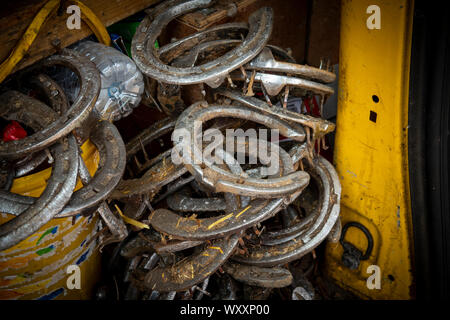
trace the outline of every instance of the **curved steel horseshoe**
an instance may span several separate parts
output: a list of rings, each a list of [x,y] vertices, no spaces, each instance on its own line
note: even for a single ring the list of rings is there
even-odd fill
[[[258,56],[251,61],[246,65],[245,64],[245,69],[262,71],[269,72],[278,72],[301,76],[311,79],[320,81],[325,83],[329,83],[335,81],[336,77],[334,73],[324,70],[310,66],[291,63],[289,62],[276,61],[272,53],[271,48],[266,47],[260,52]]]
[[[8,91],[0,95],[0,103],[2,103],[0,110],[0,116],[8,120],[14,120],[24,123],[35,131],[39,131],[51,125],[58,117],[56,113],[46,105],[35,99],[16,91]],[[20,140],[10,141],[11,144],[23,144],[20,142],[26,139],[26,138]],[[2,143],[4,142],[0,142],[0,149]]]
[[[149,127],[140,132],[137,136],[134,137],[126,144],[127,162],[131,160],[143,147],[152,141],[157,139],[172,131],[175,126],[176,120],[169,118],[165,118],[153,124]],[[143,170],[147,169],[149,168],[144,167]],[[151,163],[152,166],[155,163]]]
[[[188,53],[173,60],[172,65],[176,67],[183,67],[185,68],[190,67],[194,67],[200,56],[202,54],[210,56],[212,52],[207,52],[210,50],[220,50],[220,48],[228,48],[233,45],[236,46],[242,42],[241,40],[225,39],[218,39],[220,40],[215,40],[207,42],[201,43],[193,47]]]
[[[137,287],[155,290],[160,292],[177,291],[182,291],[188,289],[201,282],[217,270],[228,258],[233,252],[237,245],[240,235],[235,234],[230,237],[212,241],[211,244],[205,244],[203,248],[193,255],[174,264],[164,267],[156,267],[143,276],[137,273],[132,277],[132,281]]]
[[[254,199],[247,207],[235,212],[208,218],[183,217],[167,209],[159,209],[154,211],[150,219],[151,225],[158,231],[168,234],[177,239],[194,240],[202,240],[213,239],[231,234],[245,229],[274,215],[285,203],[294,200],[306,186],[307,182],[293,194],[289,195],[289,199],[287,202],[283,197],[269,200],[262,199]],[[281,170],[281,174],[286,175],[292,171],[292,164],[289,157],[282,157]]]
[[[289,154],[277,145],[269,142],[270,152],[276,152],[278,159],[278,170],[265,179],[261,179],[261,166],[259,176],[248,177],[246,172],[235,172],[231,171],[232,174],[239,175],[241,181],[236,182],[230,179],[223,179],[219,178],[214,189],[218,192],[226,192],[246,197],[265,198],[273,198],[286,196],[295,193],[299,190],[302,190],[309,183],[309,176],[304,172],[294,172],[292,160]],[[249,147],[252,142],[259,143],[259,139],[250,138],[248,145],[245,141],[243,146],[246,150],[246,154],[249,154]],[[213,168],[209,162],[206,162],[207,166]],[[235,144],[239,146],[242,141],[239,141]],[[227,164],[230,168],[232,168],[228,162]],[[215,150],[217,155],[219,150]],[[234,157],[230,157],[235,161]],[[245,178],[245,182],[241,180]],[[235,152],[239,154],[241,152]]]
[[[265,7],[260,9],[251,15],[249,19],[249,31],[242,44],[219,58],[203,65],[191,68],[178,68],[165,65],[157,56],[157,51],[153,47],[155,41],[165,26],[172,20],[178,16],[193,10],[206,7],[211,4],[211,0],[192,0],[188,1],[173,1],[171,7],[165,7],[164,11],[156,9],[158,13],[151,22],[150,16],[143,19],[133,38],[131,51],[133,58],[141,71],[148,76],[166,83],[185,85],[205,82],[212,87],[216,87],[220,85],[228,73],[248,62],[260,52],[267,42],[270,36],[272,29],[272,9]]]
[[[97,170],[91,180],[80,189],[74,192],[69,202],[64,208],[56,217],[61,218],[75,215],[98,204],[107,198],[117,185],[122,177],[126,163],[125,159],[126,155],[125,146],[118,130],[113,124],[107,121],[101,121],[96,126],[91,133],[90,140],[96,147],[100,154],[100,162]]]
[[[298,123],[306,127],[310,127],[313,131],[314,138],[323,136],[328,133],[332,132],[335,128],[335,124],[329,121],[303,114],[298,113],[282,108],[275,106],[271,107],[266,103],[256,98],[242,95],[241,92],[220,88],[214,90],[214,93],[228,98],[255,110],[261,112],[275,116],[287,121]]]
[[[205,122],[216,117],[228,117],[241,118],[254,121],[272,128],[276,128],[285,136],[289,136],[296,140],[303,141],[304,137],[303,129],[301,126],[295,129],[285,122],[270,115],[262,114],[256,112],[246,107],[238,106],[233,106],[205,105],[205,101],[194,104],[183,112],[176,124],[175,130],[186,133],[187,136],[182,136],[180,141],[174,141],[176,151],[183,151],[183,156],[185,160],[184,165],[196,178],[217,191],[222,191],[240,194],[245,191],[239,190],[242,186],[242,178],[220,168],[212,163],[205,163],[206,159],[201,159],[201,164],[198,164],[198,150],[202,150],[197,137],[201,137],[201,126],[192,124]],[[250,178],[245,178],[245,186],[248,192],[252,187],[256,193],[258,189],[271,188],[273,189],[287,187],[287,190],[280,190],[282,195],[300,188],[308,183],[308,174],[301,172],[293,172],[279,178],[260,179]],[[259,192],[259,196],[276,197],[281,196],[274,191],[266,194]]]
[[[275,73],[282,73],[289,74],[291,78],[293,75],[300,76],[325,83],[330,83],[336,80],[336,76],[334,73],[321,69],[306,65],[296,64],[292,57],[279,47],[267,45],[256,57],[243,67],[247,70],[254,70],[259,71],[263,74],[272,72]],[[181,57],[175,58],[173,64],[176,66],[193,67],[200,53],[204,51],[219,47],[234,47],[242,43],[242,39],[233,39],[228,37],[224,39],[210,39],[206,42],[202,42],[192,47],[189,52]],[[303,88],[321,93],[330,94],[332,88],[315,84],[309,81],[303,83]],[[273,53],[289,61],[287,62],[275,60]],[[268,90],[271,95],[278,94]],[[257,76],[254,80],[258,80]]]
[[[66,113],[70,105],[66,95],[60,86],[51,78],[47,75],[41,73],[31,78],[30,83],[38,89],[43,92],[47,99],[48,105],[56,112],[60,115]]]
[[[274,267],[270,268],[265,268],[253,266],[243,265],[238,263],[228,262],[223,265],[223,270],[227,273],[231,275],[234,279],[252,286],[264,287],[265,288],[281,288],[286,287],[292,285],[293,277],[290,271],[284,268],[278,268]]]
[[[159,48],[157,52],[162,61],[169,63],[181,54],[206,41],[212,41],[226,38],[227,39],[239,39],[239,36],[248,32],[248,27],[246,23],[226,23],[206,29],[165,45]]]
[[[100,77],[98,71],[93,63],[72,50],[64,49],[60,54],[52,56],[48,58],[38,65],[42,67],[48,67],[58,65],[62,65],[71,68],[78,76],[80,80],[80,91],[78,96],[74,103],[67,111],[59,117],[55,117],[51,123],[47,124],[44,128],[25,138],[17,141],[4,142],[0,141],[0,157],[13,159],[22,157],[34,152],[44,149],[54,143],[59,139],[67,135],[75,129],[80,126],[83,121],[87,119],[94,105],[100,90]],[[1,95],[0,102],[0,116],[8,118],[9,114],[15,113],[24,108],[23,102],[9,92]]]
[[[6,191],[9,191],[12,186],[13,181],[14,179],[15,172],[14,168],[14,164],[4,159],[0,159],[0,189],[2,189]]]
[[[198,246],[204,243],[203,241],[179,240],[171,240],[162,242],[160,238],[161,235],[153,230],[150,238],[146,232],[145,235],[138,234],[133,238],[128,241],[123,247],[120,252],[121,256],[128,258],[132,258],[143,253],[154,252],[158,254],[172,253]]]
[[[57,213],[61,211],[67,202],[69,201],[76,183],[78,167],[78,146],[74,137],[68,136],[49,149],[55,160],[53,166],[51,176],[43,193],[35,202],[16,217],[0,226],[0,250],[4,250],[18,243],[28,237],[53,218]]]
[[[30,81],[31,84],[43,93],[47,100],[49,106],[60,115],[65,113],[69,107],[69,103],[66,95],[60,86],[50,77],[44,74],[39,74],[32,77]],[[29,155],[15,163],[15,177],[17,178],[25,175],[34,170],[48,158],[47,152],[40,151],[33,154]]]
[[[158,196],[154,201],[154,203],[157,203],[163,200],[179,190],[188,184],[194,181],[194,176],[190,175],[186,178],[181,177],[181,178],[168,185],[167,190],[166,192]]]
[[[283,199],[277,199],[269,201],[261,199],[252,201],[252,205],[238,212],[234,212],[216,217],[204,218],[183,217],[167,209],[158,209],[154,211],[150,221],[151,225],[157,230],[170,235],[175,239],[190,240],[203,240],[216,239],[248,228],[256,224],[272,214],[283,205]]]
[[[301,88],[312,92],[316,94],[327,95],[331,95],[335,92],[332,87],[316,82],[296,77],[287,76],[265,73],[260,72],[256,72],[254,79],[257,82],[261,82],[264,87],[269,95],[273,96],[279,94],[284,87],[288,85],[288,86]],[[251,77],[251,73],[247,73],[247,77]],[[232,75],[232,79],[234,78]]]
[[[264,245],[248,248],[248,253],[244,254],[236,254],[231,258],[235,261],[245,264],[267,267],[273,266],[292,261],[300,258],[318,246],[328,235],[334,226],[339,216],[341,188],[337,174],[334,168],[328,161],[321,157],[317,157],[314,161],[314,169],[320,177],[322,181],[324,190],[324,195],[326,203],[322,206],[318,215],[309,228],[300,233],[297,237],[287,242],[270,246]]]
[[[74,152],[72,149],[74,140],[72,136],[67,140],[65,137],[63,145],[57,144],[53,146],[50,153],[58,160],[58,169],[57,174],[61,177],[54,177],[52,185],[47,185],[48,190],[38,199],[6,192],[0,192],[0,211],[21,216],[13,219],[9,224],[4,226],[3,232],[5,235],[9,233],[17,226],[23,223],[26,216],[40,215],[44,216],[42,220],[46,222],[61,210],[59,206],[61,202],[65,205],[68,200],[65,198],[72,196],[73,188],[69,190],[61,189],[61,196],[55,189],[63,183],[65,178],[69,185],[72,178],[76,176],[76,172],[67,172],[68,168],[67,159],[61,159],[61,157],[78,157],[78,149]],[[8,100],[16,101],[23,109],[7,108],[10,113],[6,113],[8,119],[13,119],[24,123],[36,131],[41,130],[57,119],[57,113],[41,102],[16,91],[8,91],[2,95],[8,97]],[[55,208],[48,207],[40,213],[36,214],[42,209],[42,204],[53,200],[55,203]],[[21,229],[19,234],[15,235],[11,234],[13,239],[7,240],[10,241],[20,238],[27,234],[25,230]],[[75,160],[70,158],[70,166]],[[52,178],[55,171],[52,169]],[[40,222],[35,225],[42,225]],[[25,211],[28,215],[23,215]],[[61,198],[58,202],[58,196]],[[64,164],[64,168],[60,167]]]
[[[324,171],[321,167],[326,168],[327,171],[331,171],[332,165],[325,162],[326,160],[322,158],[318,158],[321,160],[316,160],[317,167],[306,164],[308,172],[316,183],[319,190],[318,199],[319,206],[302,219],[297,223],[287,226],[281,230],[273,232],[268,231],[260,237],[260,243],[267,246],[277,245],[288,242],[300,236],[306,232],[312,227],[316,220],[320,218],[321,213],[331,209],[330,208],[335,204],[333,203],[335,196],[332,191],[338,189],[339,184],[339,180],[335,181],[330,181],[336,175],[329,173],[325,176]],[[328,237],[332,236],[333,230],[339,229],[340,223],[339,216],[330,232]],[[333,183],[326,183],[326,179]],[[333,184],[336,188],[334,190]],[[331,190],[329,186],[333,187]],[[336,232],[340,234],[339,230]],[[332,171],[334,172],[334,167]]]
[[[168,196],[167,201],[168,207],[172,210],[180,212],[198,212],[221,211],[225,211],[227,207],[226,202],[224,198],[215,197],[207,198],[194,198],[182,193],[176,193]]]
[[[153,159],[147,159],[146,163],[140,167],[142,171],[148,168],[147,172],[140,178],[134,179],[125,179],[121,180],[116,188],[110,196],[113,199],[118,199],[125,198],[140,194],[151,193],[151,198],[164,186],[174,181],[186,173],[187,169],[182,165],[174,165],[171,159],[172,149],[162,153]],[[154,140],[173,130],[175,123],[172,119],[168,118],[156,123],[142,132],[126,144],[127,154],[127,160],[130,160],[139,150],[143,150],[145,145]],[[213,126],[219,130],[230,125],[230,122],[217,123]],[[144,157],[148,158],[145,152]]]
[[[115,189],[110,195],[110,199],[118,199],[130,197],[135,195],[148,193],[150,195],[150,199],[164,186],[180,177],[188,171],[183,165],[176,165],[172,163],[170,156],[162,158],[164,159],[151,167],[141,178],[121,180]]]

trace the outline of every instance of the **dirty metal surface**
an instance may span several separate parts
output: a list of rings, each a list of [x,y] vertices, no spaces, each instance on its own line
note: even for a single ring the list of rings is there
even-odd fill
[[[236,234],[226,238],[212,241],[210,244],[206,244],[203,248],[196,253],[180,261],[165,267],[157,267],[144,275],[143,279],[135,278],[132,280],[136,286],[144,286],[147,288],[161,292],[176,291],[181,291],[190,288],[205,279],[219,268],[228,258],[233,252],[237,245],[239,236]]]
[[[287,269],[274,267],[272,268],[265,268],[253,266],[243,265],[238,263],[228,262],[222,266],[224,271],[231,275],[235,279],[239,281],[243,282],[249,285],[261,287],[266,288],[279,288],[286,287],[292,284],[293,278],[291,273]]]
[[[78,127],[80,127],[82,122],[87,119],[94,105],[99,93],[100,87],[100,77],[98,71],[92,62],[73,51],[65,48],[59,55],[52,56],[43,61],[39,66],[41,68],[56,66],[64,66],[69,68],[75,72],[78,76],[80,81],[80,91],[78,96],[73,104],[67,111],[59,117],[52,118],[53,121],[46,124],[45,129],[38,130],[33,134],[20,140],[7,142],[0,141],[0,157],[12,159],[16,159],[46,148]],[[29,100],[20,98],[14,92],[7,92],[2,95],[1,102],[1,116],[9,120],[13,114],[17,114],[18,110],[22,110],[28,107]],[[47,118],[50,122],[51,117]]]
[[[316,219],[313,220],[309,227],[299,232],[293,239],[286,242],[277,244],[256,246],[248,248],[248,253],[234,255],[232,260],[245,264],[268,267],[292,261],[301,257],[310,251],[324,240],[333,228],[339,216],[341,187],[335,170],[331,164],[326,160],[322,158],[318,158],[314,160],[316,165],[311,169],[316,171],[316,175],[321,179],[323,191],[323,199],[324,203],[321,207]],[[271,240],[280,236],[279,232],[268,236],[265,240]]]

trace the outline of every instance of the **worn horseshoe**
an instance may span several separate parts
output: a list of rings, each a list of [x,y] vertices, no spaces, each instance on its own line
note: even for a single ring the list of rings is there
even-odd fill
[[[238,263],[228,262],[223,265],[223,270],[227,273],[231,275],[234,279],[252,286],[255,286],[267,288],[281,288],[289,286],[292,284],[293,278],[292,274],[287,269],[274,267],[270,268],[265,268],[254,266],[243,265]]]
[[[325,83],[329,83],[335,81],[336,77],[334,73],[328,71],[305,65],[296,64],[288,62],[283,62],[275,60],[270,47],[266,47],[260,52],[258,56],[251,61],[246,65],[245,64],[245,69],[251,70],[255,70],[267,72],[278,72],[301,76],[314,80],[318,80]]]
[[[51,145],[61,138],[67,135],[82,124],[88,117],[94,105],[100,90],[100,77],[98,72],[93,63],[72,50],[64,49],[60,54],[52,56],[43,61],[39,66],[46,67],[61,65],[71,68],[78,76],[80,80],[80,93],[72,106],[67,111],[59,117],[55,117],[52,122],[45,126],[45,129],[39,130],[33,134],[20,140],[7,142],[0,141],[0,157],[12,159],[26,156],[26,155],[43,149]],[[24,101],[19,99],[12,92],[7,92],[1,96],[0,101],[1,110],[0,115],[8,119],[10,115],[24,109]]]
[[[69,201],[76,183],[78,168],[78,147],[74,137],[68,136],[49,149],[55,160],[52,169],[51,176],[43,193],[35,202],[16,217],[0,226],[0,250],[6,249],[20,242],[35,232],[46,223],[52,219],[57,213],[61,211],[68,201]]]
[[[73,216],[97,205],[108,197],[120,180],[125,168],[125,147],[121,137],[118,131],[114,125],[106,121],[100,121],[94,129],[90,138],[96,147],[100,154],[100,160],[99,167],[92,178],[83,187],[73,193],[70,200],[61,212],[54,217],[59,218]],[[11,204],[6,208],[0,208],[11,214],[18,215],[25,209],[36,201],[34,198],[20,195],[16,195],[9,197]]]
[[[248,27],[246,23],[228,23],[212,27],[193,34],[163,46],[157,50],[161,60],[169,63],[184,52],[203,42],[217,40],[225,38],[230,39],[237,38],[241,35],[248,32]]]
[[[51,78],[44,74],[39,74],[31,78],[30,83],[44,94],[50,107],[60,115],[65,113],[69,107],[69,103],[65,94],[61,87]],[[35,169],[47,159],[48,159],[48,154],[43,150],[27,156],[23,159],[19,160],[15,165],[15,178],[22,177]]]
[[[334,226],[339,216],[341,187],[339,181],[336,171],[330,163],[322,157],[318,157],[314,162],[314,169],[320,177],[323,184],[325,200],[329,199],[321,208],[319,214],[310,226],[293,239],[276,245],[263,245],[248,247],[247,253],[234,255],[232,259],[240,263],[268,267],[273,266],[289,262],[300,258],[318,246],[328,235]]]
[[[269,39],[272,29],[272,9],[265,7],[260,9],[251,15],[249,19],[249,31],[242,44],[227,53],[221,57],[210,62],[193,68],[179,68],[166,65],[158,58],[158,54],[153,45],[161,32],[168,23],[176,17],[195,9],[207,7],[212,3],[210,0],[191,0],[189,1],[172,1],[170,8],[163,4],[165,10],[154,9],[157,13],[152,20],[148,17],[144,18],[137,30],[133,38],[131,52],[134,60],[141,71],[148,76],[162,82],[183,85],[199,83],[205,82],[212,87],[216,87],[220,85],[228,73],[253,59],[262,49]]]
[[[265,125],[269,127],[279,129],[284,136],[289,136],[297,140],[304,141],[304,134],[300,131],[294,129],[285,122],[272,116],[258,113],[246,107],[234,106],[221,106],[217,105],[205,106],[205,102],[198,102],[185,110],[178,120],[175,129],[188,133],[187,139],[183,136],[181,140],[173,142],[177,152],[183,151],[183,157],[188,160],[183,164],[195,177],[211,187],[215,189],[218,182],[224,185],[228,183],[227,188],[231,188],[229,184],[235,184],[237,190],[237,184],[241,183],[242,178],[234,175],[218,167],[211,163],[200,165],[193,160],[198,158],[194,151],[203,149],[198,144],[198,139],[193,137],[200,137],[200,133],[201,126],[193,126],[192,122],[201,123],[217,117],[232,117],[248,119]],[[274,187],[292,184],[293,181],[298,181],[301,185],[303,182],[307,183],[307,174],[301,172],[294,172],[280,178],[264,179],[259,179],[249,178],[245,180],[245,185],[251,187]],[[274,194],[275,197],[279,196]]]
[[[151,225],[158,231],[168,234],[177,239],[192,240],[203,240],[212,239],[225,236],[247,228],[257,223],[266,219],[276,213],[286,203],[285,199],[282,197],[268,201],[264,199],[256,199],[250,202],[248,206],[237,211],[226,214],[208,218],[183,217],[167,209],[159,209],[154,211],[150,219]],[[291,164],[286,158],[282,158],[281,174],[289,173],[292,169]],[[290,201],[292,201],[303,189],[307,185],[307,181],[306,184],[291,196]]]
[[[125,146],[119,132],[113,124],[107,121],[101,121],[96,126],[91,133],[90,140],[96,147],[100,154],[100,162],[97,170],[91,180],[80,189],[74,192],[71,199],[67,205],[56,217],[60,218],[75,215],[95,206],[107,198],[117,185],[122,177],[126,163],[126,155]]]
[[[230,237],[212,241],[211,244],[205,244],[203,248],[193,255],[174,264],[164,267],[157,267],[145,274],[136,273],[131,278],[133,283],[140,288],[145,288],[161,292],[178,291],[183,291],[201,282],[217,270],[228,258],[233,252],[237,245],[240,235],[235,234]]]
[[[214,90],[214,93],[228,98],[253,109],[257,111],[272,115],[289,122],[295,122],[307,127],[309,127],[313,130],[314,138],[321,137],[328,133],[332,132],[335,128],[335,124],[329,121],[298,113],[279,107],[271,107],[266,103],[256,98],[244,96],[240,92],[236,91],[220,88]]]

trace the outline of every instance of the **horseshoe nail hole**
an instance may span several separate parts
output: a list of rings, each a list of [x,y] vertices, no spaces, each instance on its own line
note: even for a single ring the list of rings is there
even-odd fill
[[[376,103],[380,102],[379,101],[379,97],[376,95],[372,95],[372,100]]]
[[[395,279],[393,275],[389,274],[388,277],[388,278],[390,281],[394,281]]]
[[[377,113],[371,110],[370,113],[369,120],[375,123],[376,123],[377,119]]]

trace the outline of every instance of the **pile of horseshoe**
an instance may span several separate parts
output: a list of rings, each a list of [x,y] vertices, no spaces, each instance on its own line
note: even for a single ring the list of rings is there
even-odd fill
[[[0,211],[16,216],[0,227],[0,250],[10,248],[35,232],[50,220],[78,215],[100,214],[102,227],[98,234],[100,251],[107,245],[113,246],[113,259],[126,260],[121,282],[125,287],[125,299],[242,299],[242,286],[261,293],[260,297],[243,295],[248,298],[267,298],[272,290],[283,288],[289,292],[289,299],[311,299],[313,294],[307,285],[299,285],[295,274],[305,260],[311,260],[315,248],[325,241],[338,242],[342,230],[339,216],[341,187],[335,169],[319,152],[326,147],[325,135],[335,130],[335,125],[327,120],[287,109],[288,97],[318,97],[321,109],[333,90],[328,84],[336,79],[329,69],[297,64],[288,51],[268,43],[273,25],[273,9],[264,7],[251,14],[247,22],[217,25],[155,48],[154,44],[166,26],[180,15],[211,6],[212,0],[168,0],[149,11],[135,32],[131,48],[132,58],[144,76],[157,84],[157,98],[152,98],[166,116],[144,130],[125,144],[117,128],[111,122],[98,120],[93,109],[100,90],[100,76],[91,61],[69,49],[65,49],[28,69],[20,79],[39,92],[38,98],[24,94],[19,88],[11,88],[0,95],[0,116],[8,121],[15,120],[32,129],[34,133],[23,139],[0,143],[1,172]],[[233,140],[241,154],[215,151],[222,164],[206,159],[195,161],[196,150],[202,152],[207,145],[197,138],[211,129],[224,133],[229,129],[256,128],[277,129],[283,138],[278,145],[269,142],[269,151],[280,154],[276,173],[265,174],[263,159],[252,165],[240,160],[251,157],[249,145],[268,138],[259,136],[255,141]],[[38,199],[9,192],[13,179],[28,174],[45,162],[51,165],[52,172],[44,192]],[[70,105],[62,89],[45,72],[58,65],[72,69],[79,78],[80,91],[77,99]],[[83,160],[80,147],[88,138],[99,151],[100,163],[92,177]],[[190,105],[185,105],[180,93],[183,86],[196,85],[202,98]],[[166,136],[173,138],[155,155],[154,146]],[[174,139],[175,132],[188,132],[190,139]],[[174,162],[174,154],[188,161]],[[78,180],[84,186],[73,192]],[[222,145],[228,144],[224,134]]]

